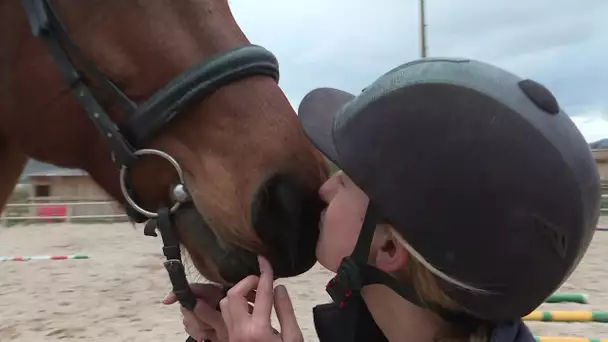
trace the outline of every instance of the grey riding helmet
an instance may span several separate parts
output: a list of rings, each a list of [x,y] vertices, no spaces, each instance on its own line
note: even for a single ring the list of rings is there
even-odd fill
[[[484,291],[470,291],[437,278],[442,289],[464,310],[461,314],[469,318],[496,321],[519,318],[534,310],[566,280],[582,258],[593,236],[600,212],[600,180],[594,159],[584,138],[549,90],[533,80],[521,78],[499,68],[475,60],[428,58],[407,63],[386,73],[357,96],[331,88],[315,89],[306,95],[299,106],[299,117],[310,140],[370,196],[370,207],[377,211],[377,218],[390,222],[413,248],[432,265],[452,278]],[[379,270],[365,266],[373,229],[379,220],[367,216],[356,250],[343,264],[337,276],[349,279],[343,289],[347,297],[362,285],[373,283],[385,284],[416,305],[430,307],[430,303],[422,303],[408,284],[397,284]]]

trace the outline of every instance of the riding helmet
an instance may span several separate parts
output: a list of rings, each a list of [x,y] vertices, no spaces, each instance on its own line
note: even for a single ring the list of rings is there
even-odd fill
[[[600,211],[600,182],[597,168],[587,142],[549,90],[537,82],[523,78],[489,64],[469,59],[447,58],[426,58],[402,65],[386,73],[366,88],[357,96],[332,88],[315,89],[306,95],[299,106],[299,117],[310,140],[367,194],[380,219],[390,222],[414,250],[437,269],[452,278],[483,291],[472,291],[437,277],[441,289],[468,314],[479,319],[495,321],[522,317],[536,308],[566,280],[582,258],[592,239]],[[367,279],[362,284],[387,282]],[[368,246],[372,238],[367,233],[364,243]],[[360,271],[360,276],[369,278],[371,273]],[[399,293],[412,293],[401,288]]]

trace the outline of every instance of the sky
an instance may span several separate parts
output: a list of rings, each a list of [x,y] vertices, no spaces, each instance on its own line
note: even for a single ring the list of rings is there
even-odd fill
[[[426,12],[428,57],[466,57],[493,64],[525,78],[530,78],[543,84],[554,93],[563,109],[567,112],[589,142],[608,137],[608,22],[603,22],[608,16],[608,0],[534,0],[526,3],[509,0],[426,0]],[[306,93],[314,88],[329,86],[357,93],[385,72],[398,65],[420,58],[419,0],[229,0],[235,18],[251,42],[271,50],[278,58],[281,70],[280,85],[295,108]]]

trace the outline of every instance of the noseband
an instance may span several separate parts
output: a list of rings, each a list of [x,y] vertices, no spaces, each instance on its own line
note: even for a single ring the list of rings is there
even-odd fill
[[[148,221],[144,230],[145,235],[156,236],[155,230],[160,231],[163,242],[163,252],[166,258],[164,265],[167,270],[175,293],[181,305],[192,311],[197,301],[189,288],[181,258],[179,243],[174,232],[174,214],[182,204],[191,200],[185,187],[182,169],[175,159],[163,151],[143,148],[161,129],[191,104],[199,102],[223,86],[243,78],[260,75],[270,77],[278,81],[279,76],[278,63],[274,55],[260,46],[247,45],[217,54],[193,66],[172,80],[144,103],[135,103],[87,59],[79,47],[72,41],[53,8],[50,0],[21,0],[33,34],[45,42],[66,83],[110,148],[113,160],[119,169],[121,190],[127,202],[126,213],[136,222]],[[155,212],[140,207],[129,176],[130,167],[143,155],[156,155],[171,163],[179,175],[179,183],[174,185],[171,195],[174,204],[170,207],[162,206]],[[126,124],[119,125],[112,121],[105,109],[99,103],[94,90],[89,87],[82,75],[86,75],[98,85],[105,94],[113,98],[121,107]],[[82,72],[74,65],[73,60],[77,60],[82,68]]]

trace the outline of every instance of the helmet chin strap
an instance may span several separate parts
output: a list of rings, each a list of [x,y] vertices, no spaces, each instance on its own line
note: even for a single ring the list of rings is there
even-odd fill
[[[340,308],[347,309],[351,307],[355,310],[362,303],[361,290],[364,285],[381,284],[387,286],[408,301],[422,308],[428,309],[438,314],[445,320],[460,325],[479,324],[482,320],[466,313],[446,309],[434,303],[427,301],[420,297],[411,282],[406,283],[398,282],[396,278],[373,266],[368,264],[370,249],[375,229],[381,218],[376,208],[370,203],[355,247],[351,255],[343,258],[336,275],[326,286],[326,290],[334,301]]]

